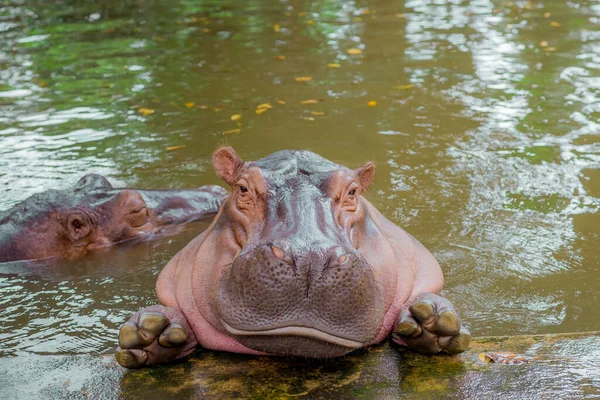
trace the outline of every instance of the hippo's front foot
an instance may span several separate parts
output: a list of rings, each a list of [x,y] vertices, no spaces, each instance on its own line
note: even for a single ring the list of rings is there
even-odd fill
[[[121,328],[119,334],[119,346],[115,357],[119,364],[127,368],[140,368],[147,366],[164,363],[187,356],[193,352],[197,344],[194,334],[181,311],[175,308],[155,305],[136,312]]]
[[[416,297],[411,306],[402,310],[399,315],[392,334],[393,341],[401,345],[405,345],[418,352],[426,354],[434,354],[442,352],[457,354],[463,352],[467,349],[471,339],[469,331],[462,326],[459,318],[453,306],[447,299],[431,293],[422,293]]]

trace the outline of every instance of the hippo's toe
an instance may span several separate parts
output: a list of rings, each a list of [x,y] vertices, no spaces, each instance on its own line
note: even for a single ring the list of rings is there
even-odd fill
[[[461,353],[467,349],[471,338],[469,331],[461,325],[460,319],[453,306],[447,299],[431,293],[423,293],[417,297],[411,306],[402,310],[399,315],[391,338],[398,344],[405,345],[419,352],[430,354],[445,352],[452,354]]]
[[[197,343],[195,338],[185,318],[179,309],[161,306],[153,306],[135,313],[121,328],[119,334],[119,347],[115,356],[118,363],[127,368],[136,368],[168,362],[189,355],[194,349]]]

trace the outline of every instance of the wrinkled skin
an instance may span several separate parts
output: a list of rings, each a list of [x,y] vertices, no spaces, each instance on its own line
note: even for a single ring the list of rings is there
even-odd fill
[[[71,259],[82,256],[93,250],[129,240],[150,237],[154,234],[164,232],[167,227],[173,227],[205,217],[214,217],[227,194],[226,190],[218,186],[205,186],[198,189],[170,190],[149,190],[115,189],[102,175],[88,174],[81,178],[74,188],[66,190],[50,190],[32,196],[11,208],[0,213],[0,262],[54,258]]]
[[[355,349],[380,342],[390,336],[398,344],[428,354],[443,352],[460,353],[468,347],[470,337],[450,302],[436,294],[444,284],[441,269],[433,257],[417,240],[385,218],[362,195],[374,177],[374,166],[370,161],[356,171],[336,164],[308,151],[281,151],[254,162],[243,162],[231,148],[225,147],[214,153],[213,161],[217,174],[232,187],[232,194],[226,199],[211,226],[176,255],[164,268],[157,281],[157,293],[161,304],[139,311],[121,328],[116,358],[121,365],[132,369],[162,363],[187,356],[198,344],[209,349],[260,355],[287,355],[320,358],[341,356]]]

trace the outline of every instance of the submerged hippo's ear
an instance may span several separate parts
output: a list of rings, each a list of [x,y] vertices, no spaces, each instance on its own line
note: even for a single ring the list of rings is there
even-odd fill
[[[92,173],[84,176],[79,180],[75,186],[75,191],[86,190],[101,190],[99,189],[110,190],[114,188],[110,183],[104,176],[97,174]]]
[[[92,224],[89,218],[85,214],[81,213],[74,213],[70,214],[67,220],[67,230],[68,234],[72,241],[78,241],[85,238],[91,233],[92,229]]]
[[[363,190],[367,190],[371,184],[373,180],[374,176],[374,169],[375,167],[372,161],[368,161],[361,167],[355,170],[356,175],[357,174],[359,182],[363,189]]]
[[[237,155],[233,148],[229,147],[222,147],[215,152],[213,156],[213,164],[218,176],[230,185],[235,184],[234,180],[239,173],[240,168],[242,167],[244,163]]]

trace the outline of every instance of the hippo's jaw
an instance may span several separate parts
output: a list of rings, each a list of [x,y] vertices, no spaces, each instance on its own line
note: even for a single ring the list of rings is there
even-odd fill
[[[290,326],[260,331],[249,331],[236,329],[221,321],[226,330],[239,342],[245,346],[251,349],[263,352],[267,354],[289,356],[299,356],[313,358],[332,358],[342,356],[358,348],[364,347],[365,343],[358,342],[330,334],[317,329],[298,326]]]

